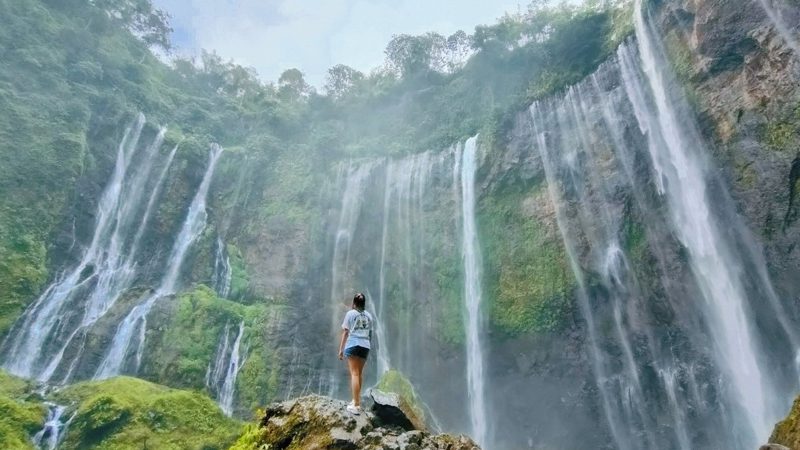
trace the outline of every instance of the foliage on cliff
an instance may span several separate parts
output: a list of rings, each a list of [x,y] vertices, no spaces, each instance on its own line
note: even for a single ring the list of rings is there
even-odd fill
[[[29,383],[25,381],[0,372],[0,448],[9,449],[34,449],[30,437],[41,428],[44,422],[46,410],[41,401],[30,394],[31,388]]]
[[[151,331],[142,372],[144,377],[171,386],[181,388],[198,388],[206,385],[205,378],[217,355],[225,328],[235,337],[240,323],[245,324],[240,350],[243,362],[236,384],[237,404],[242,407],[242,415],[248,416],[257,407],[273,400],[278,387],[279,361],[269,346],[263,344],[271,340],[268,334],[282,306],[276,305],[255,304],[248,306],[220,298],[208,287],[200,285],[193,290],[180,295],[175,301],[167,318],[155,329]]]
[[[770,437],[769,442],[783,445],[791,449],[795,449],[800,448],[800,398],[797,398],[794,403],[787,417],[776,425]]]
[[[540,185],[531,187],[517,185],[509,186],[486,197],[479,210],[480,225],[484,252],[485,280],[486,292],[491,300],[489,314],[493,327],[503,332],[505,336],[516,336],[528,333],[555,333],[567,325],[573,313],[572,297],[575,281],[569,267],[566,253],[556,228],[554,212],[544,186]]]
[[[226,449],[238,436],[241,430],[241,423],[224,416],[216,404],[202,394],[171,389],[134,378],[119,377],[103,381],[87,382],[70,386],[53,396],[61,404],[71,405],[66,414],[73,417],[62,445],[64,449],[90,448],[116,450],[149,448],[168,449]]]

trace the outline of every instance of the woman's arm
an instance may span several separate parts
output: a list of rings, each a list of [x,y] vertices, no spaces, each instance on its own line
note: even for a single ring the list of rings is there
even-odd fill
[[[341,361],[344,357],[343,352],[346,341],[349,334],[349,330],[345,329],[342,329],[342,331],[339,349],[338,356]]]

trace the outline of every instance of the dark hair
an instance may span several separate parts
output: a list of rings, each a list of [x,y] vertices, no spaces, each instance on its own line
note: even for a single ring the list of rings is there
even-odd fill
[[[363,310],[365,309],[365,305],[366,299],[364,295],[365,294],[358,292],[360,293],[355,294],[353,301],[354,306],[359,310]]]

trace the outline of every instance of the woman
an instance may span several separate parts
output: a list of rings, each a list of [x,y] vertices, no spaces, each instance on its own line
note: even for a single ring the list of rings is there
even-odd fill
[[[360,414],[362,376],[364,367],[370,350],[373,322],[373,318],[365,309],[366,300],[364,294],[358,292],[354,297],[351,310],[346,313],[342,325],[342,332],[338,355],[340,360],[347,358],[351,384],[352,400],[347,406],[347,410],[354,415]]]

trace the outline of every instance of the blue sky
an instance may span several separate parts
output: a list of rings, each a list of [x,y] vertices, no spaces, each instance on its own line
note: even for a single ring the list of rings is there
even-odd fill
[[[276,80],[284,69],[295,67],[304,72],[308,81],[318,87],[323,85],[326,69],[341,62],[366,72],[382,63],[384,48],[394,34],[417,34],[432,30],[447,35],[462,28],[470,34],[476,25],[493,23],[507,11],[515,12],[526,7],[527,1],[507,0],[214,0],[153,0],[155,6],[172,14],[173,40],[182,55],[197,55],[200,49],[214,50],[225,59],[231,59],[239,64],[255,68],[264,80]]]

